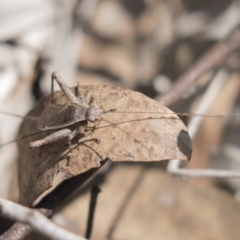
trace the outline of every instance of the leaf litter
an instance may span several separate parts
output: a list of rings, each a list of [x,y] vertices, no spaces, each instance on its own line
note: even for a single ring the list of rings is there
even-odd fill
[[[170,110],[153,100],[140,93],[111,86],[96,86],[81,86],[80,90],[86,102],[88,102],[92,96],[96,98],[103,109],[117,109],[113,112],[103,114],[102,119],[98,124],[89,122],[82,123],[86,128],[93,129],[92,133],[87,136],[79,135],[72,140],[72,151],[70,151],[67,141],[65,139],[33,149],[29,149],[29,143],[45,137],[49,135],[49,131],[36,134],[31,133],[39,132],[36,121],[42,112],[51,102],[50,97],[45,97],[32,109],[24,120],[19,131],[20,136],[30,136],[19,141],[20,156],[19,157],[19,171],[20,203],[31,206],[33,203],[43,192],[52,187],[55,178],[57,174],[61,174],[62,180],[71,178],[87,171],[93,168],[97,168],[101,166],[101,162],[109,159],[115,162],[148,162],[175,159],[179,159],[188,162],[192,155],[191,140],[184,125],[177,115]],[[55,104],[62,104],[68,102],[62,92],[54,92]]]

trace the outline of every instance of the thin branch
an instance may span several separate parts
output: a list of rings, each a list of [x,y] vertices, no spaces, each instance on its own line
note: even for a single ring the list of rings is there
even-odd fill
[[[223,85],[227,79],[228,77],[226,70],[222,69],[220,69],[216,74],[213,79],[211,83],[208,87],[198,106],[197,107],[196,112],[200,112],[204,115],[206,113],[218,94],[221,89],[222,89]],[[194,138],[197,132],[202,121],[202,118],[196,118],[192,117],[187,127],[188,128],[188,132],[192,140]],[[181,160],[170,160],[168,164],[167,169],[169,172],[176,175],[177,170],[178,171],[181,164]]]
[[[98,169],[92,169],[87,172],[75,177],[66,180],[45,197],[38,205],[37,203],[36,209],[43,214],[43,215],[48,216],[52,215],[53,211],[55,211],[57,207],[65,201],[72,193],[83,185],[97,170]],[[2,235],[0,240],[21,240],[25,238],[32,230],[29,226],[20,222],[17,222],[8,230]],[[101,162],[102,166],[105,162]],[[13,236],[12,238],[9,236]]]
[[[173,159],[169,162],[167,167],[167,171],[174,175],[188,177],[203,177],[232,178],[240,178],[240,171],[223,170],[215,169],[180,169],[181,161]],[[228,79],[229,75],[224,69],[220,69],[215,76],[213,80],[209,86],[202,99],[198,106],[196,111],[205,114],[208,110],[212,103],[215,99],[221,89],[222,89],[223,85]],[[192,118],[188,125],[188,131],[191,138],[194,138],[199,128],[200,124],[202,120],[201,118],[197,119],[196,118]]]
[[[132,185],[128,191],[120,207],[119,207],[117,212],[113,220],[112,221],[107,234],[107,239],[111,239],[113,238],[112,236],[125,211],[132,197],[140,185],[145,176],[146,170],[146,168],[143,164],[141,168],[141,169],[134,181]]]
[[[27,225],[20,222],[16,222],[11,228],[11,231],[7,231],[3,233],[0,237],[0,240],[14,240],[16,239],[21,240],[25,239],[26,236],[32,231],[31,227]],[[21,236],[21,238],[18,237]]]
[[[90,203],[88,217],[86,232],[85,237],[88,239],[90,239],[93,226],[94,215],[97,202],[97,198],[99,193],[101,192],[100,188],[97,186],[93,186],[91,192]]]
[[[181,169],[170,166],[168,169],[169,172],[174,175],[188,177],[195,177],[193,178],[200,177],[204,177],[215,178],[213,177],[220,178],[240,178],[240,171],[223,170],[215,169]],[[175,160],[170,160],[173,161],[177,161]],[[176,160],[179,161],[181,160]]]
[[[11,219],[20,221],[27,224],[35,230],[45,236],[56,240],[86,240],[86,239],[82,237],[72,233],[56,225],[36,210],[31,209],[5,199],[1,198],[0,199],[0,211],[2,215],[6,217]]]
[[[206,114],[209,109],[223,87],[225,83],[229,78],[229,73],[226,69],[222,68],[223,69],[218,70],[210,84],[204,94],[200,102],[197,107],[196,112],[198,113]],[[189,134],[192,139],[194,138],[198,130],[203,119],[202,118],[198,118],[192,117],[190,121],[187,126]]]
[[[0,240],[21,240],[25,239],[25,238],[32,230],[33,229],[29,226],[21,222],[18,222],[14,224],[9,230],[5,232],[1,235]],[[51,216],[52,212],[51,210],[41,209],[36,210],[47,217],[47,216]],[[1,214],[1,210],[0,212]]]
[[[192,95],[193,91],[191,90],[195,89],[195,84],[198,79],[203,75],[209,71],[215,69],[220,66],[224,64],[228,57],[235,52],[240,49],[240,25],[230,33],[228,37],[221,42],[215,45],[208,51],[187,71],[179,78],[170,90],[170,91],[162,95],[160,95],[155,99],[164,105],[169,106],[186,96]]]

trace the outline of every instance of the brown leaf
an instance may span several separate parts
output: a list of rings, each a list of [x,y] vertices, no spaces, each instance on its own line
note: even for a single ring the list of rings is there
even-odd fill
[[[52,186],[53,181],[57,174],[61,174],[61,178],[64,180],[100,166],[100,161],[110,159],[113,161],[126,161],[143,162],[166,160],[171,159],[190,160],[191,154],[191,142],[186,128],[178,117],[168,109],[151,99],[140,93],[115,87],[107,86],[82,86],[81,91],[86,102],[88,103],[92,95],[97,98],[99,103],[105,110],[112,109],[116,109],[116,111],[103,114],[103,118],[92,134],[86,137],[77,136],[72,142],[75,149],[70,153],[66,139],[34,149],[29,149],[29,142],[40,139],[48,135],[50,132],[43,132],[25,139],[19,143],[21,153],[19,163],[20,195],[20,200],[22,204],[31,205],[37,197]],[[37,121],[26,119],[23,123],[20,130],[20,135],[23,136],[37,131]],[[50,98],[45,96],[27,116],[38,117],[46,106],[50,104]],[[55,93],[56,103],[64,103],[67,101],[62,92]],[[98,139],[100,143],[90,140],[94,138]],[[94,123],[87,123],[88,127],[94,125]]]

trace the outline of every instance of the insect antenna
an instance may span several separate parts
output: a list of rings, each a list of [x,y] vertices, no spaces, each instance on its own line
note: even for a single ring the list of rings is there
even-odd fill
[[[225,118],[237,117],[239,116],[240,118],[240,114],[236,113],[226,115],[222,114],[206,114],[190,112],[191,113],[174,113],[176,112],[171,113],[155,112],[145,112],[147,111],[141,112],[136,112],[118,111],[114,111],[114,113],[118,113],[120,114],[124,113],[133,114],[157,114],[169,116],[173,115],[184,116],[197,117],[214,118],[227,119]]]
[[[148,150],[144,144],[138,139],[133,136],[119,126],[119,125],[130,122],[134,121],[138,121],[138,119],[136,120],[124,121],[116,123],[113,122],[109,120],[103,118],[102,120],[108,123],[108,125],[97,127],[96,128],[96,129],[100,128],[104,128],[113,126],[117,127],[117,129],[125,134],[133,140],[136,141],[142,145],[142,147]],[[139,119],[142,120],[148,120],[146,119]]]
[[[42,132],[43,131],[40,131],[36,132],[29,134],[25,136],[20,136],[20,137],[5,143],[1,144],[0,143],[0,148],[12,143],[16,142],[29,137],[36,135]]]
[[[7,115],[20,118],[25,119],[29,119],[33,121],[39,120],[38,119],[37,117],[25,116],[24,116],[17,114],[4,111],[0,111],[0,115],[1,114]],[[36,132],[29,134],[25,136],[20,136],[20,137],[10,141],[6,142],[2,144],[0,144],[0,148],[7,145],[18,141],[29,137],[37,134],[41,133],[41,131],[37,131],[39,132]]]
[[[24,119],[29,119],[35,121],[39,120],[38,119],[38,117],[24,116],[18,114],[6,112],[7,111],[0,111],[0,114],[2,114],[16,117]]]
[[[110,110],[105,110],[101,113],[104,114],[111,112],[116,112],[118,110],[116,109],[108,109]]]

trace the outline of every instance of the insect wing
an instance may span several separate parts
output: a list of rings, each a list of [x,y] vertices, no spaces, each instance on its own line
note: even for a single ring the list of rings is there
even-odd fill
[[[62,104],[52,105],[45,108],[40,117],[38,123],[38,129],[43,130],[51,130],[58,129],[64,127],[69,126],[77,122],[85,120],[85,119],[86,118],[82,117],[82,119],[76,119],[76,112],[80,110],[82,110],[82,116],[84,116],[85,116],[85,107],[80,105],[71,103],[72,104]]]

